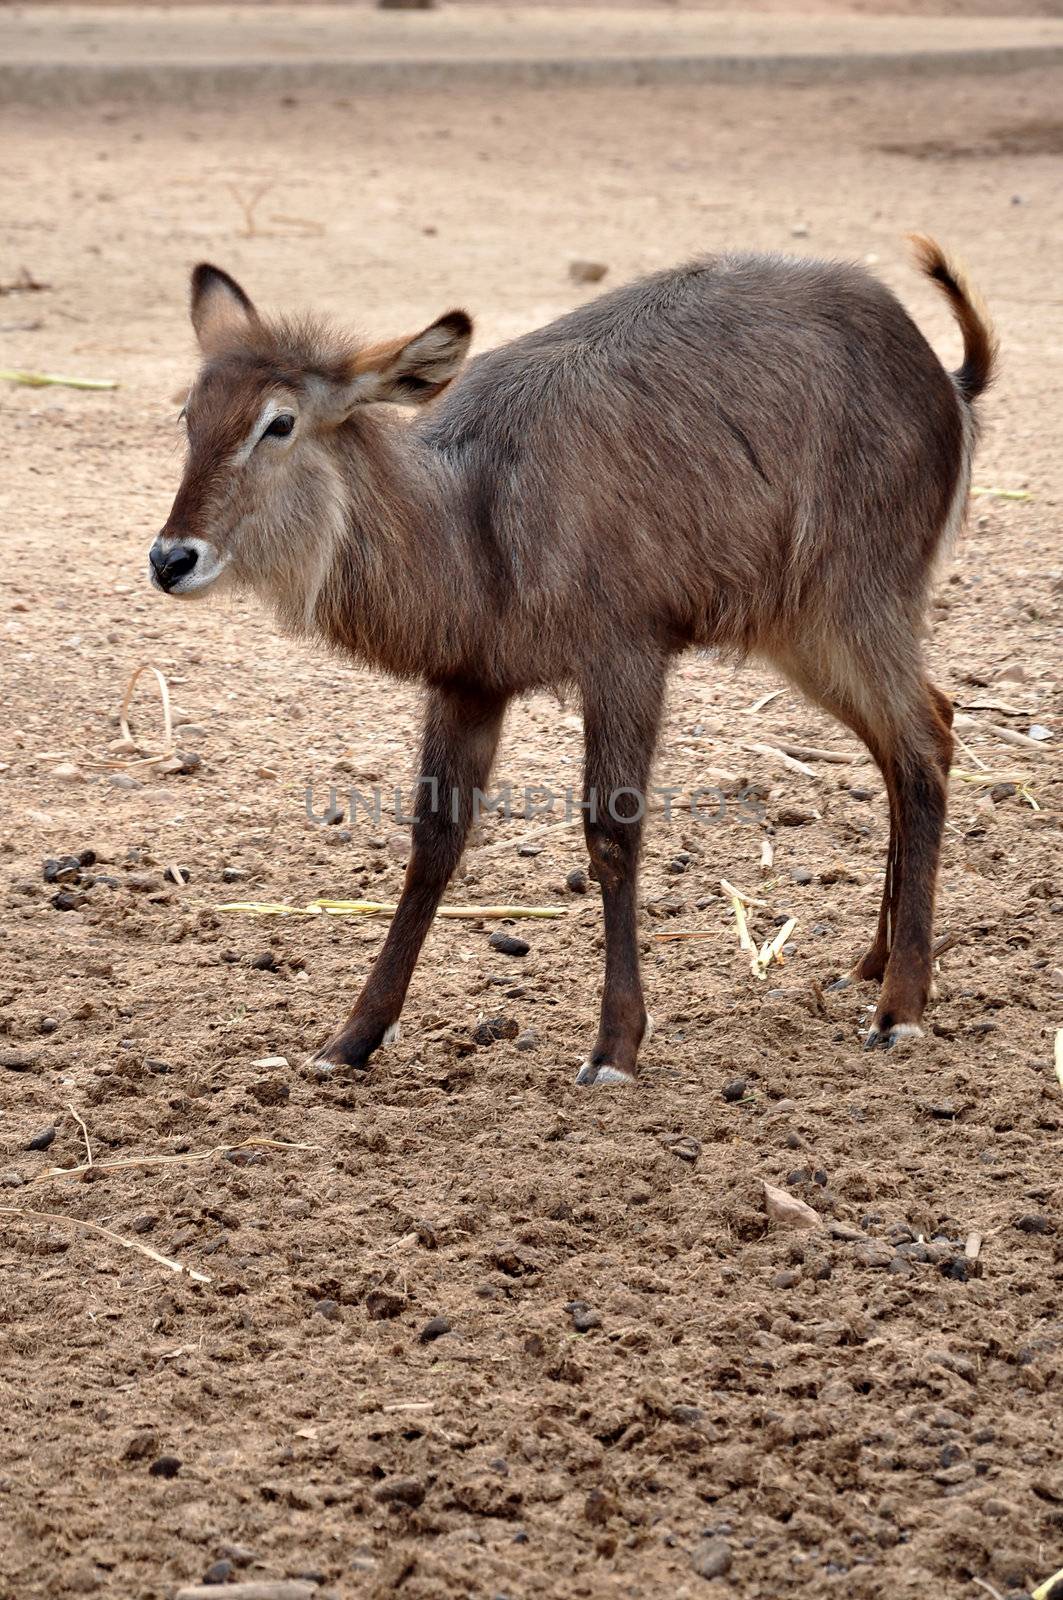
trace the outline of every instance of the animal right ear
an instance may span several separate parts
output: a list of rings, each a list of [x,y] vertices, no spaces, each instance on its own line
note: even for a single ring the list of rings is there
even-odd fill
[[[193,269],[191,281],[191,318],[201,349],[205,355],[211,356],[258,323],[258,315],[252,302],[240,286],[230,275],[208,263],[201,263]]]
[[[441,393],[459,373],[465,361],[472,338],[473,324],[465,311],[453,310],[446,313],[416,335],[369,347],[358,355],[353,365],[353,380],[345,392],[343,403],[347,413],[356,405],[381,401],[414,406],[423,405]]]

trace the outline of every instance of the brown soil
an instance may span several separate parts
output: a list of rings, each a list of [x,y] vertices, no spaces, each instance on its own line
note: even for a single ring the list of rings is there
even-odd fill
[[[467,1596],[903,1600],[1024,1594],[1063,1563],[1063,1479],[1059,1463],[1062,1104],[1050,1057],[1061,1004],[1059,501],[1060,197],[1054,139],[1057,81],[1031,75],[841,89],[674,89],[372,99],[357,105],[260,104],[196,114],[4,117],[0,198],[8,223],[0,280],[26,269],[48,288],[0,297],[6,363],[122,379],[117,393],[4,388],[3,916],[0,1162],[1,1282],[0,1591],[6,1597],[167,1596],[239,1545],[242,1577],[317,1574],[334,1595]],[[1031,499],[980,498],[933,607],[934,674],[971,711],[963,768],[1026,774],[1035,800],[954,780],[938,922],[952,934],[925,1040],[885,1057],[860,1051],[872,992],[825,988],[871,938],[887,833],[881,784],[869,764],[817,765],[808,779],[742,746],[773,737],[860,752],[792,693],[752,713],[770,678],[690,657],[678,669],[657,780],[687,791],[723,772],[762,786],[767,824],[654,819],[641,889],[646,982],[657,1025],[637,1091],[577,1092],[573,1073],[592,1036],[601,965],[598,899],[563,887],[583,858],[578,832],[560,827],[535,857],[517,854],[529,823],[488,822],[450,899],[565,904],[563,921],[520,924],[532,952],[518,960],[491,951],[488,925],[440,923],[415,977],[401,1041],[357,1084],[321,1084],[303,1063],[344,1011],[384,933],[378,923],[257,920],[212,909],[230,897],[303,903],[315,894],[395,896],[401,879],[393,822],[319,826],[304,815],[304,786],[404,784],[412,772],[417,695],[284,640],[250,603],[184,609],[147,591],[144,555],[180,470],[174,394],[192,368],[184,274],[202,254],[227,264],[267,303],[315,303],[385,336],[460,300],[477,312],[488,344],[571,305],[570,256],[600,257],[612,282],[722,242],[875,258],[950,361],[958,348],[948,313],[904,265],[900,233],[925,226],[962,250],[997,314],[1005,353],[975,480]],[[100,775],[125,679],[144,660],[165,672],[200,769],[122,789]],[[498,779],[563,788],[579,775],[577,710],[538,696],[513,711]],[[719,877],[756,889],[765,830],[776,848],[756,933],[787,912],[800,919],[787,965],[758,985],[740,955]],[[99,858],[77,910],[55,910],[41,861],[92,847]],[[760,1182],[789,1186],[834,1228],[786,1236],[767,1228]],[[103,1169],[115,1159],[192,1155],[261,1135],[313,1148],[242,1150],[198,1164]],[[210,1276],[200,1284],[70,1223],[95,1222]],[[539,1041],[468,1048],[478,1019],[502,1014]],[[1052,730],[1043,754],[999,743],[989,724]],[[35,1179],[84,1158],[87,1134],[96,1181]],[[268,180],[249,239],[237,200]],[[145,688],[135,722],[150,747],[159,717]],[[575,1331],[572,1301],[598,1312],[601,1326]],[[25,1148],[49,1124],[59,1130],[47,1152]]]

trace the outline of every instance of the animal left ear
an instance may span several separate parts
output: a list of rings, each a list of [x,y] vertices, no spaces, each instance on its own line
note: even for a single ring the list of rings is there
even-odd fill
[[[191,282],[191,318],[202,352],[210,357],[258,324],[259,319],[253,303],[240,286],[228,273],[208,263],[201,263],[193,270]]]
[[[457,375],[465,361],[473,333],[473,322],[463,310],[451,310],[413,337],[392,341],[366,349],[357,356],[353,364],[353,380],[346,396],[349,410],[359,404],[385,401],[408,405],[422,405],[442,392]]]

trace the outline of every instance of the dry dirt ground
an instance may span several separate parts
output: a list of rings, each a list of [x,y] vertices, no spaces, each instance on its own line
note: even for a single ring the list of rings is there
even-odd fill
[[[1061,1098],[1050,1059],[1063,999],[1060,856],[1060,228],[1058,82],[1037,73],[903,87],[532,92],[135,113],[3,117],[3,278],[46,285],[0,297],[5,363],[122,380],[116,393],[3,388],[2,821],[0,1216],[0,1594],[29,1597],[165,1597],[224,1560],[240,1578],[310,1576],[338,1596],[871,1600],[1022,1596],[1063,1564]],[[724,820],[653,819],[640,898],[646,983],[657,1026],[635,1091],[577,1091],[573,1073],[592,1036],[601,972],[599,896],[564,887],[585,860],[578,830],[560,827],[520,855],[533,821],[487,822],[450,900],[564,905],[564,919],[514,926],[531,947],[523,959],[495,953],[488,924],[440,922],[414,979],[401,1040],[357,1083],[320,1083],[304,1063],[349,1003],[384,935],[379,922],[252,919],[214,909],[232,897],[303,904],[314,895],[394,897],[401,883],[396,822],[309,820],[304,788],[400,786],[412,776],[418,695],[282,639],[250,602],[185,608],[148,592],[144,552],[168,508],[182,457],[174,396],[194,365],[184,306],[188,265],[206,255],[235,270],[266,303],[315,304],[383,337],[465,302],[487,346],[572,305],[568,258],[599,257],[613,281],[723,243],[873,258],[953,364],[958,342],[947,312],[905,264],[900,234],[926,226],[963,251],[996,312],[1005,352],[975,479],[1030,498],[980,498],[933,606],[932,668],[968,717],[959,765],[1003,787],[953,780],[938,928],[951,935],[925,1040],[885,1056],[861,1053],[872,994],[826,989],[871,937],[887,826],[880,780],[849,739],[789,692],[754,712],[773,679],[691,657],[677,671],[656,781],[681,789],[746,780],[763,795],[762,823],[732,804]],[[167,675],[190,773],[130,780],[104,771],[124,683],[142,661]],[[539,696],[513,711],[498,782],[578,783],[579,710]],[[756,893],[755,934],[798,918],[787,964],[757,984],[740,954],[721,875]],[[801,1236],[768,1229],[762,1179],[809,1201],[824,1227]],[[803,775],[746,746],[787,739],[851,756]],[[43,861],[92,850],[79,884],[45,883]],[[133,721],[146,749],[158,745],[159,706],[143,683]],[[209,1280],[179,1276],[75,1220],[158,1250]],[[531,1039],[474,1045],[480,1019],[502,1016]],[[1036,748],[1003,743],[991,725],[1052,733]],[[87,1157],[91,1179],[48,1175]]]

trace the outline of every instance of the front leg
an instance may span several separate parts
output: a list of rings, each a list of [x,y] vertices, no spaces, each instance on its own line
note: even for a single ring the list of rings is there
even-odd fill
[[[665,662],[654,658],[639,657],[626,663],[609,663],[584,690],[585,758],[584,828],[588,850],[601,887],[606,943],[605,977],[598,1035],[590,1056],[578,1073],[576,1083],[600,1086],[633,1082],[636,1074],[638,1050],[649,1029],[640,980],[637,935],[637,878],[646,791],[663,704]]]
[[[461,856],[472,818],[473,790],[485,788],[497,745],[508,696],[461,688],[437,688],[430,693],[422,749],[421,782],[418,788],[410,856],[403,891],[384,945],[343,1028],[314,1058],[322,1065],[366,1068],[372,1053],[397,1024],[416,962],[441,898]]]

